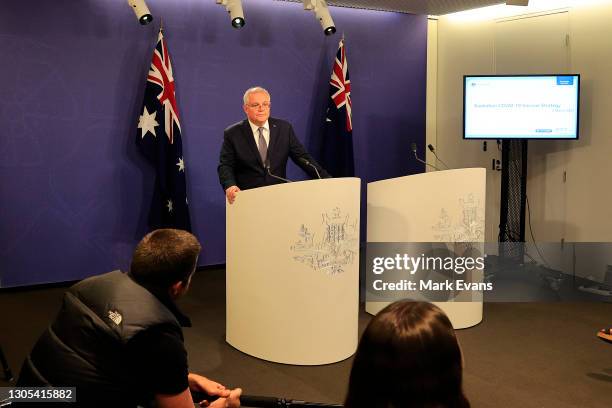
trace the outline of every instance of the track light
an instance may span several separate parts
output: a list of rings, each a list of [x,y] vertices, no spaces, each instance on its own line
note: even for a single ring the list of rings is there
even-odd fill
[[[147,25],[153,20],[153,16],[151,15],[150,11],[145,2],[145,0],[127,0],[128,3],[132,8],[141,25]]]
[[[241,0],[216,0],[216,3],[225,6],[226,10],[230,15],[231,21],[232,26],[237,29],[242,28],[245,24],[245,20]]]
[[[336,31],[335,25],[331,16],[327,5],[326,0],[303,0],[304,9],[314,11],[316,17],[319,21],[323,29],[325,35],[333,35]]]

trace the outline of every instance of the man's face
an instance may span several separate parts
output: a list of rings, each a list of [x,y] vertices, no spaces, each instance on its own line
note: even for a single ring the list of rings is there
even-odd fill
[[[268,119],[270,115],[270,96],[266,93],[260,92],[249,93],[247,103],[244,107],[244,110],[249,120],[253,123],[258,126],[263,126]]]

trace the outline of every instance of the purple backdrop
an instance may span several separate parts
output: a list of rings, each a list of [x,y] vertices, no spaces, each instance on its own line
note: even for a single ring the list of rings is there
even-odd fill
[[[247,86],[262,85],[272,91],[273,115],[290,121],[303,142],[316,156],[331,67],[340,37],[344,32],[352,87],[356,173],[365,182],[423,171],[409,158],[411,141],[425,142],[426,17],[355,9],[330,8],[339,32],[330,38],[324,36],[312,13],[304,11],[301,4],[260,0],[243,0],[247,26],[241,30],[232,29],[226,11],[212,0],[146,0],[156,19],[152,25],[141,28],[125,0],[82,0],[31,1],[3,0],[0,15],[0,48],[3,81],[0,102],[0,188],[2,204],[0,219],[0,287],[72,280],[128,266],[132,248],[146,231],[146,217],[152,193],[153,173],[138,153],[134,141],[147,72],[161,16],[174,68],[187,169],[188,192],[194,231],[205,247],[200,259],[201,266],[225,262],[225,216],[224,197],[215,172],[224,127],[243,118],[240,99]],[[291,163],[288,177],[304,178],[303,172]]]

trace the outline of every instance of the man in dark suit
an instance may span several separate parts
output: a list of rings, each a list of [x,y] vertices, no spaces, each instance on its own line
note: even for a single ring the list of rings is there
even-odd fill
[[[255,87],[247,90],[243,96],[244,108],[247,119],[230,126],[224,131],[224,139],[218,167],[219,180],[225,192],[229,203],[233,203],[237,193],[241,190],[281,183],[286,176],[286,165],[289,157],[300,167],[313,178],[327,178],[331,177],[308,153],[296,136],[291,125],[286,121],[270,117],[271,98],[269,92],[262,87]]]

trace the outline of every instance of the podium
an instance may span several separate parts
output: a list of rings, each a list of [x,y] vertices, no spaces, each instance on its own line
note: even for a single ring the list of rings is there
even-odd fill
[[[302,365],[321,365],[343,360],[355,353],[358,340],[360,179],[356,178],[338,178],[288,183],[241,191],[232,205],[226,204],[226,341],[235,348],[250,355],[273,362]]]
[[[454,242],[482,242],[484,247],[486,182],[486,170],[482,168],[468,168],[424,173],[369,183],[367,193],[367,242],[409,242],[413,243]],[[447,314],[455,329],[465,328],[476,325],[482,320],[482,297],[477,301],[433,302]],[[386,302],[366,302],[366,311],[371,314],[375,314],[390,303]],[[482,281],[482,270],[472,276],[477,281]]]

